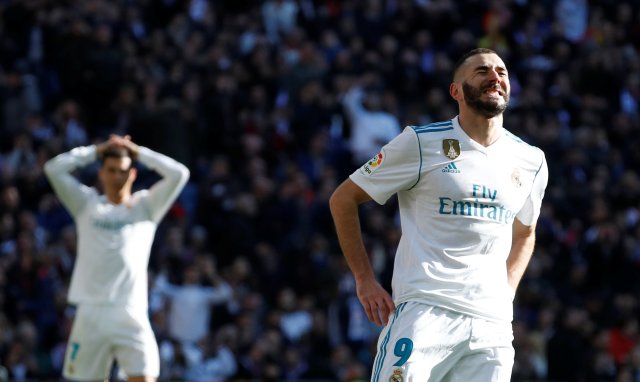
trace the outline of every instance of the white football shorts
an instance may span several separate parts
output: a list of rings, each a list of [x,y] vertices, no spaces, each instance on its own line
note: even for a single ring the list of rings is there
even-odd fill
[[[119,306],[89,305],[80,305],[77,310],[66,349],[63,376],[69,380],[104,380],[108,378],[114,358],[118,362],[119,368],[123,370],[126,375],[158,377],[160,366],[158,346],[148,318],[146,310],[135,310],[129,307]]]
[[[372,373],[371,382],[445,381],[450,382],[510,382],[514,362],[513,335],[511,323],[497,323],[461,314],[448,310],[417,302],[406,302],[398,305],[388,324],[382,331],[379,338]]]

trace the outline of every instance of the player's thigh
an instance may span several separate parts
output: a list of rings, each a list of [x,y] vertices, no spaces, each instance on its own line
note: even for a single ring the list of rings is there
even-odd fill
[[[154,378],[150,380],[153,380],[159,376],[160,370],[160,364],[158,348],[155,339],[142,342],[131,342],[118,345],[115,349],[116,356],[119,365],[127,376],[131,382],[134,377],[139,377]]]
[[[100,312],[89,307],[79,307],[73,322],[72,327],[65,354],[63,373],[64,377],[69,380],[100,381],[104,380],[108,377],[113,358],[110,352],[110,346],[109,337],[105,330]]]
[[[399,304],[388,325],[383,329],[378,342],[377,352],[374,362],[371,380],[375,382],[386,381],[430,381],[441,380],[458,358],[462,356],[462,349],[467,346],[471,323],[469,318],[449,311],[428,305],[410,302]]]
[[[490,381],[494,382],[501,381],[510,381],[511,374],[514,362],[513,331],[511,324],[495,322],[474,318],[472,322],[472,334],[469,344],[469,349],[450,372],[445,381]]]
[[[475,350],[458,361],[456,365],[443,380],[449,382],[509,382],[511,379],[512,370],[514,362],[514,349],[510,346],[498,347]]]
[[[113,351],[120,367],[129,378],[134,377],[158,377],[160,369],[159,351],[156,340],[148,318],[145,312],[126,311],[117,319],[120,324],[117,329],[113,334],[113,338],[114,344]]]

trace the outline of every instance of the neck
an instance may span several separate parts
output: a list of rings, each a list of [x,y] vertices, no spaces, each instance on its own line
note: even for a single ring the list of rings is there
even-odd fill
[[[503,124],[503,115],[501,114],[491,118],[489,118],[467,111],[461,110],[458,119],[460,126],[471,139],[486,147],[491,145],[499,138],[501,129]]]
[[[116,192],[106,193],[105,195],[110,202],[114,204],[120,204],[124,203],[128,200],[130,196],[130,192],[126,192],[122,191],[124,192]]]

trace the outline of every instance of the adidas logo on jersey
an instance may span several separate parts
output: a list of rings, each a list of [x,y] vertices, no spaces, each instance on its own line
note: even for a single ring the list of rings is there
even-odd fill
[[[454,162],[452,162],[450,163],[442,169],[442,172],[445,173],[461,173],[461,172],[457,167]]]

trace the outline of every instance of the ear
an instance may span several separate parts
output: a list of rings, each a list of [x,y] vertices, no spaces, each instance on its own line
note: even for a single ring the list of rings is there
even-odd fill
[[[461,101],[464,97],[463,92],[460,85],[453,81],[450,85],[449,91],[452,98],[457,101]]]

